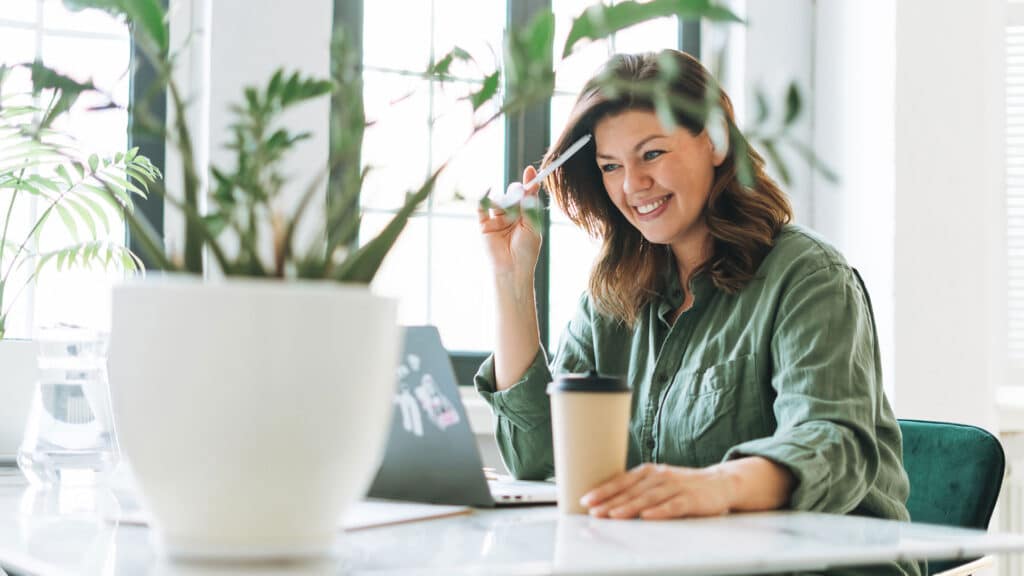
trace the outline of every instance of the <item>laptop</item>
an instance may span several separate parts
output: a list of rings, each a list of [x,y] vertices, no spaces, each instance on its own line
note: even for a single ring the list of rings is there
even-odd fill
[[[403,352],[398,368],[398,382],[390,431],[382,463],[368,493],[368,497],[431,503],[493,507],[502,505],[555,504],[557,495],[555,483],[519,481],[509,478],[489,480],[484,471],[475,436],[469,424],[449,356],[442,344],[438,330],[432,326],[405,327]]]

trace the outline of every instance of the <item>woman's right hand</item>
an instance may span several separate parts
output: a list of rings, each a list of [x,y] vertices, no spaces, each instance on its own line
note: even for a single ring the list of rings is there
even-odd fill
[[[534,229],[527,218],[521,215],[513,220],[495,203],[490,210],[478,209],[481,232],[484,236],[486,247],[496,275],[532,276],[539,258],[542,239],[540,232]],[[534,167],[529,166],[524,170],[522,182],[528,182],[534,178],[537,172]],[[524,199],[529,196],[537,197],[540,185],[536,185],[525,191]]]

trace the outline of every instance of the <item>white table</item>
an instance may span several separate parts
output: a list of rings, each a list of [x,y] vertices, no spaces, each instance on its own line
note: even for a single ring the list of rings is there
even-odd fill
[[[0,477],[0,566],[20,573],[50,575],[212,575],[260,573],[289,574],[664,574],[751,574],[877,563],[907,558],[957,558],[1024,550],[1024,535],[999,534],[853,517],[797,513],[769,513],[664,522],[598,520],[585,517],[560,518],[553,506],[479,511],[466,515],[338,534],[335,560],[312,565],[259,567],[210,567],[164,563],[154,556],[146,527],[111,524],[104,518],[117,515],[118,499],[110,490],[84,490],[42,493],[26,487],[19,479]]]

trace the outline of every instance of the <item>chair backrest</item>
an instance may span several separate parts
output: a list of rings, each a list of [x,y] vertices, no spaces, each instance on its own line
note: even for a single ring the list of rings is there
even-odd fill
[[[910,484],[910,494],[907,505],[912,521],[983,529],[987,529],[1003,480],[1005,464],[1004,452],[997,438],[983,429],[966,425],[915,420],[900,420],[899,424],[903,435],[903,457]]]
[[[980,529],[987,529],[1004,478],[1005,456],[999,440],[983,429],[967,425],[916,420],[899,420],[902,433],[904,466],[909,477],[910,493],[907,505],[912,521]],[[922,574],[935,574],[961,565],[965,560],[951,561],[932,561],[922,566]]]

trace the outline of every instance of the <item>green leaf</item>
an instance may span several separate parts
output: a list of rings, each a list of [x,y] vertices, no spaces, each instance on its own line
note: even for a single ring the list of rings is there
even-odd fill
[[[84,206],[71,197],[65,197],[63,202],[72,208],[77,213],[79,217],[86,225],[90,233],[90,238],[97,239],[97,231],[95,223],[89,210]]]
[[[674,131],[677,124],[673,110],[666,91],[662,90],[657,90],[654,94],[655,113],[661,125],[667,134]]]
[[[109,199],[113,196],[116,201],[110,200],[115,205],[118,211],[125,209],[132,210],[132,205],[131,200],[125,191],[109,183],[97,185],[83,182],[82,187],[93,192],[103,198]]]
[[[146,193],[136,185],[122,177],[114,173],[108,173],[103,173],[102,180],[108,182],[142,197],[146,197]]]
[[[348,256],[332,276],[337,280],[349,282],[370,283],[379,269],[385,257],[399,237],[413,212],[431,193],[438,177],[443,170],[444,165],[422,184],[416,193],[407,195],[405,203],[392,219],[378,235],[369,242]]]
[[[450,68],[455,60],[464,61],[473,61],[472,56],[465,50],[456,46],[439,60],[428,67],[427,73],[442,77],[448,77],[450,73]]]
[[[765,139],[760,143],[769,159],[776,169],[783,183],[787,185],[791,184],[791,177],[788,167],[777,150],[774,141]]]
[[[74,186],[74,183],[70,177],[65,166],[63,165],[58,165],[55,169],[56,174],[66,183],[69,188]]]
[[[91,172],[97,172],[99,165],[99,157],[95,154],[91,154],[88,159],[88,164]]]
[[[497,92],[500,76],[500,72],[495,72],[485,78],[481,89],[471,94],[470,98],[474,111],[478,109],[493,97]]]
[[[40,121],[40,127],[49,127],[57,117],[71,109],[82,93],[88,91],[97,91],[96,87],[91,82],[81,83],[46,66],[42,62],[37,60],[31,66],[31,75],[33,86],[33,92],[36,96],[45,90],[55,90],[58,98]]]
[[[554,90],[553,49],[555,20],[552,12],[548,8],[537,12],[526,26],[512,32],[506,37],[505,48],[505,77],[507,98],[506,107],[511,109],[543,96],[548,96]]]
[[[279,68],[273,74],[267,88],[267,95],[272,98],[277,98],[278,95],[281,89],[283,72],[283,69]]]
[[[761,125],[766,121],[770,114],[770,106],[767,97],[761,89],[757,89],[755,92],[756,104],[757,107],[755,125]]]
[[[784,125],[789,127],[798,117],[801,110],[801,97],[796,81],[789,85],[786,96],[786,104]]]
[[[50,179],[37,174],[33,174],[27,179],[40,188],[48,190],[59,195],[62,190],[59,184]]]
[[[256,89],[251,87],[249,87],[244,89],[244,96],[250,111],[259,111],[262,107],[260,103],[259,95]]]
[[[584,13],[574,19],[563,49],[562,58],[568,57],[583,40],[595,40],[607,37],[613,33],[649,20],[670,16],[677,16],[683,19],[703,19],[711,21],[744,22],[726,7],[709,0],[653,0],[649,2],[623,1],[610,6],[599,4],[595,4],[586,9]]]
[[[734,126],[730,126],[730,144],[734,151],[737,173],[737,178],[741,185],[749,189],[755,185],[754,175],[752,163],[749,153],[749,145],[746,139],[740,131]]]
[[[813,170],[818,172],[829,182],[836,185],[840,180],[839,176],[816,155],[814,151],[799,141],[792,140],[788,142],[790,146],[806,160]]]
[[[54,209],[60,217],[68,231],[76,242],[80,241],[78,231],[78,227],[70,211],[66,207],[59,203],[53,206]]]
[[[203,220],[211,235],[215,237],[219,236],[228,225],[228,218],[224,215],[220,213],[216,213],[214,214],[210,214],[203,216]]]
[[[84,194],[79,194],[75,196],[76,200],[82,203],[92,211],[99,219],[103,227],[105,235],[109,235],[111,230],[109,218],[105,209],[101,205],[88,195]]]

